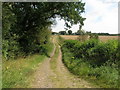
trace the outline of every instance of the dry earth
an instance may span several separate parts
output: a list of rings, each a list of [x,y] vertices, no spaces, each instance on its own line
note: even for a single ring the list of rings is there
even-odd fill
[[[57,42],[57,36],[55,36],[53,40],[54,45],[54,49],[52,54],[50,55],[52,56],[40,64],[34,75],[34,79],[33,80],[30,87],[35,88],[93,88],[97,87],[95,86],[80,78],[79,78],[76,76],[70,73],[64,65],[62,61],[62,53],[60,47]],[[52,68],[53,64],[55,68]],[[52,62],[54,63],[51,63]]]

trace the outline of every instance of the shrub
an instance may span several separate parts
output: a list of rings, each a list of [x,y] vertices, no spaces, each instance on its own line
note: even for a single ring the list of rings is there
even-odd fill
[[[65,46],[70,49],[72,49],[74,45],[79,41],[76,40],[66,40],[64,44],[64,46]]]
[[[90,58],[94,59],[95,60],[95,64],[100,65],[104,63],[109,60],[114,63],[116,61],[117,57],[117,52],[118,42],[114,40],[111,40],[105,43],[100,43],[93,48],[92,49],[89,53],[91,53]]]
[[[65,43],[66,47],[70,49],[71,51],[75,53],[75,57],[80,58],[84,58],[82,57],[86,58],[89,58],[89,49],[93,48],[94,47],[98,44],[99,41],[95,39],[90,39],[92,40],[88,40],[84,42],[79,42],[75,40],[69,40],[65,41]]]
[[[3,44],[2,50],[3,56],[7,61],[9,58],[13,58],[14,60],[15,57],[20,55],[20,50],[18,42],[17,42],[14,40],[11,41],[7,40],[3,40],[2,44]]]
[[[88,40],[88,35],[84,34],[86,35],[79,35],[79,37],[77,39],[82,42]]]

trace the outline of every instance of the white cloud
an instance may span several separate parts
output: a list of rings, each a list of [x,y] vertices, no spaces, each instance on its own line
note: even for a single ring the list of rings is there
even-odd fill
[[[92,8],[91,11],[86,11],[86,13],[82,16],[85,16],[87,18],[85,22],[85,26],[83,28],[88,31],[97,32],[103,32],[114,33],[118,33],[118,12],[117,3],[105,3],[99,0],[92,0],[90,1],[84,0],[86,3],[86,7],[85,7],[86,9],[88,5],[90,7]]]
[[[59,18],[56,18],[57,23],[58,24],[52,27],[52,31],[57,32],[61,31],[65,31],[64,27],[65,28],[66,28],[64,24],[65,24],[64,20],[60,20]],[[74,32],[75,32],[79,29],[79,25],[73,25],[72,28],[69,29],[72,30]]]
[[[82,14],[83,17],[86,17],[86,19],[84,23],[85,25],[84,24],[83,29],[87,30],[85,31],[100,32],[116,33],[118,33],[118,4],[116,3],[111,2],[110,4],[110,0],[106,0],[108,1],[104,0],[105,1],[101,0],[84,0],[82,1],[86,3],[85,8],[85,13]],[[60,21],[60,23],[57,19],[58,23],[58,24],[54,29],[53,27],[53,31],[60,31],[62,29],[63,31],[64,27],[64,21]],[[72,27],[73,32],[74,32],[79,29],[78,25]],[[109,3],[107,2],[109,1]]]

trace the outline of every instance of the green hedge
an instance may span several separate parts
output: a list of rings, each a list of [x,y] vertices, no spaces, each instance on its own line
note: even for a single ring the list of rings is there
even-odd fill
[[[118,41],[116,40],[109,40],[109,41],[105,43],[103,42],[98,41],[100,40],[93,39],[92,40],[88,40],[84,42],[80,42],[76,40],[66,40],[63,46],[67,47],[70,51],[74,53],[75,58],[84,58],[84,59],[89,61],[92,62],[93,60],[94,64],[98,65],[102,65],[104,63],[108,61],[111,61],[115,63],[118,58]]]
[[[119,56],[118,41],[116,40],[111,40],[107,42],[101,42],[97,40],[91,39],[93,40],[88,40],[84,42],[80,42],[76,40],[68,40],[64,41],[64,45],[62,47],[63,57],[63,61],[66,66],[69,70],[71,72],[74,74],[84,78],[88,80],[89,80],[94,83],[101,87],[106,88],[118,88],[118,76],[119,78],[118,69],[118,63],[120,63]]]

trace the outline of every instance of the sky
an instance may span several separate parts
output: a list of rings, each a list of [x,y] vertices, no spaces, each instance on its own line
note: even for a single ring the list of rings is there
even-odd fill
[[[91,31],[93,33],[101,33],[105,32],[103,33],[117,34],[118,32],[118,1],[120,0],[81,0],[86,3],[85,6],[85,13],[82,13],[82,16],[87,19],[84,22],[84,26],[81,28],[86,31]],[[63,28],[65,28],[64,24],[64,20],[59,20],[61,19],[57,18],[56,19],[57,24],[52,27],[52,31],[58,32],[61,31],[66,30]],[[73,30],[71,31],[75,32],[79,29],[79,25],[73,25],[71,29],[69,30]]]

